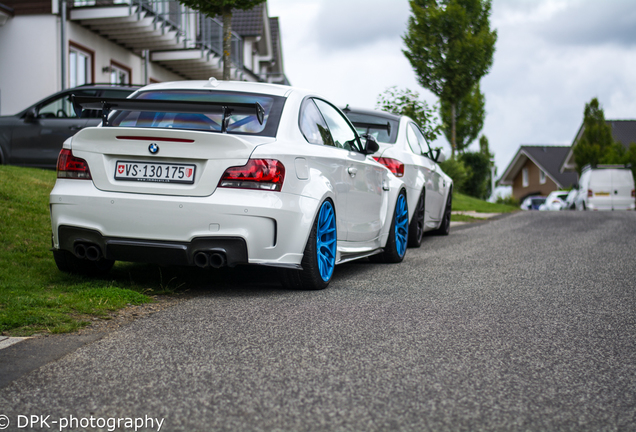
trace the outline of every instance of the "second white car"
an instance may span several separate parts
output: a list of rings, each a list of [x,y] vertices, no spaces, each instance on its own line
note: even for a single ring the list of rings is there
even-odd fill
[[[410,210],[409,247],[420,247],[424,232],[431,231],[441,235],[448,235],[450,231],[453,181],[437,164],[446,158],[440,150],[432,150],[419,128],[411,118],[378,111],[351,108],[345,107],[344,111],[360,134],[375,137],[381,147],[374,155],[375,159],[387,167],[395,175],[404,181],[407,188],[408,204]]]

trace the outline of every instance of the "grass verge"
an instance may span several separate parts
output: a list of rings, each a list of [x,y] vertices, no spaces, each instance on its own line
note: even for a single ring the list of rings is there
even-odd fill
[[[131,305],[136,305],[153,301],[152,295],[169,293],[192,282],[201,275],[178,268],[161,268],[150,265],[123,263],[118,262],[106,278],[86,278],[60,272],[55,265],[51,251],[51,227],[48,201],[50,192],[55,182],[56,173],[52,171],[6,166],[0,166],[0,335],[27,336],[36,333],[60,333],[74,331],[87,324],[90,317],[106,317],[109,312]]]
[[[507,213],[519,210],[519,208],[517,207],[501,204],[491,203],[472,197],[459,193],[453,193],[452,211],[475,211],[481,213]]]

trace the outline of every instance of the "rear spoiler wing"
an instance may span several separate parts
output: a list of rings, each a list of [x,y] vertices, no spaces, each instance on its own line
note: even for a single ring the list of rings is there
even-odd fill
[[[392,134],[391,133],[391,126],[389,122],[385,124],[376,123],[356,122],[352,122],[354,126],[356,126],[363,127],[368,129],[371,128],[375,129],[386,130],[388,135]]]
[[[205,114],[222,112],[223,116],[222,125],[222,133],[226,133],[229,117],[233,114],[254,115],[262,126],[265,115],[265,110],[258,102],[247,103],[205,102],[162,100],[138,99],[106,98],[79,96],[71,95],[71,100],[76,116],[81,117],[83,110],[96,110],[102,112],[102,126],[110,126],[108,119],[111,110],[178,113],[196,113]]]

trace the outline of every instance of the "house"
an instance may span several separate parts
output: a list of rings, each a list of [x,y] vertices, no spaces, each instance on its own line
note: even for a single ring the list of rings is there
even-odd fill
[[[561,172],[560,168],[570,149],[570,146],[522,145],[498,182],[499,185],[512,185],[512,195],[520,201],[531,195],[541,195],[546,196],[553,191],[569,188],[577,182],[577,174],[573,172]]]
[[[606,123],[610,125],[612,131],[613,139],[623,145],[627,149],[631,143],[636,143],[636,120],[606,120]],[[576,169],[576,165],[574,158],[573,150],[580,140],[583,134],[584,128],[584,124],[582,124],[578,131],[566,157],[561,165],[560,170],[561,173],[575,171]]]
[[[172,80],[222,78],[222,22],[220,18],[212,18],[184,6],[176,0],[0,0],[0,115],[12,114],[55,92],[87,83],[142,84]],[[248,11],[234,11],[233,16],[231,79],[289,84],[284,72],[281,39],[278,18],[269,17],[266,2]]]

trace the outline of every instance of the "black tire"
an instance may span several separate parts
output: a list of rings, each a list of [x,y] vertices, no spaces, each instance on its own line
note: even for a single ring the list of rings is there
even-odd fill
[[[442,221],[438,229],[432,232],[432,234],[441,236],[445,236],[449,235],[450,231],[451,220],[452,206],[452,189],[448,195],[447,202],[446,204]]]
[[[395,226],[396,226],[396,218],[398,210],[398,204],[401,196],[404,200],[406,206],[406,194],[404,190],[402,190],[399,195],[394,212],[386,245],[383,252],[369,257],[369,261],[376,263],[399,263],[404,259],[406,252],[406,246],[403,247],[404,251],[400,254]],[[408,224],[405,225],[407,231],[405,234],[406,239],[408,239]]]
[[[280,280],[283,286],[288,289],[303,290],[321,290],[327,287],[332,279],[333,271],[326,281],[321,275],[318,262],[318,240],[317,235],[320,211],[317,214],[304,251],[301,263],[302,270],[290,269],[280,269],[279,274]],[[334,230],[335,228],[335,208],[329,199],[321,204],[321,210],[326,201],[332,206],[334,221]],[[334,231],[334,237],[337,241],[337,231]],[[333,257],[335,267],[335,253]]]
[[[91,261],[84,259],[80,259],[68,251],[62,250],[53,250],[53,256],[56,264],[59,270],[68,273],[90,276],[99,276],[107,274],[113,266],[115,261],[106,259],[103,258],[97,261]]]
[[[425,194],[424,189],[420,195],[413,216],[411,223],[409,224],[408,247],[415,248],[420,248],[424,232],[425,210]]]

